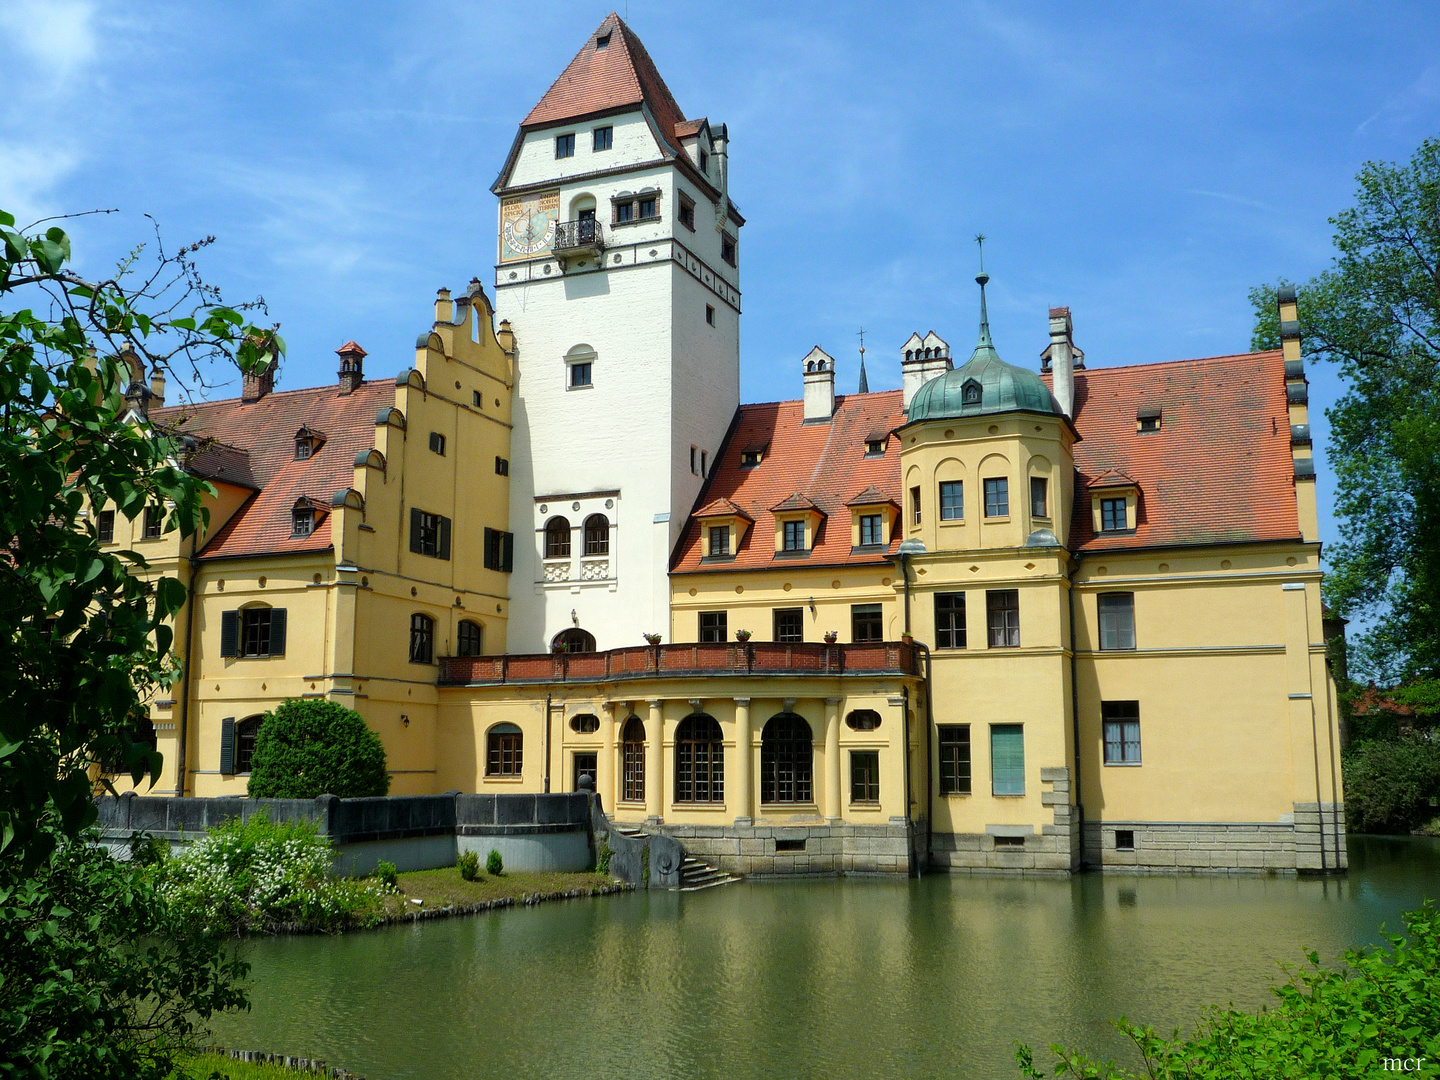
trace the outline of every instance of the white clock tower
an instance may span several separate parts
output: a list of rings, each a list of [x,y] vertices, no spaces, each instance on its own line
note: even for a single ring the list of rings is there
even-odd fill
[[[496,313],[516,333],[517,369],[512,447],[510,523],[515,534],[508,652],[544,651],[557,642],[574,649],[640,646],[644,632],[669,633],[668,565],[670,554],[739,404],[739,232],[744,220],[727,196],[727,131],[704,120],[686,120],[638,38],[615,14],[609,15],[522,123],[493,191],[500,199]]]

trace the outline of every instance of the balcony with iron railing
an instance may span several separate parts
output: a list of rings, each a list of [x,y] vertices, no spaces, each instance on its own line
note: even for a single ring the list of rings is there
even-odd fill
[[[598,256],[605,248],[604,232],[601,223],[590,217],[557,223],[553,250],[557,257],[566,257],[578,255]]]
[[[533,683],[587,683],[632,679],[676,678],[702,676],[918,676],[920,671],[915,644],[907,642],[876,642],[849,644],[759,642],[677,644],[631,647],[599,652],[575,652],[440,658],[439,684],[445,686]]]

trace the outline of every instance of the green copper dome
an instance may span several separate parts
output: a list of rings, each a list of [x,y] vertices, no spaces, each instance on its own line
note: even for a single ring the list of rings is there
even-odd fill
[[[981,287],[981,323],[978,343],[968,363],[922,385],[914,394],[908,410],[908,421],[960,418],[1019,411],[1059,415],[1063,412],[1037,373],[1003,362],[994,347],[988,324],[984,288],[990,278],[983,273],[976,278]]]

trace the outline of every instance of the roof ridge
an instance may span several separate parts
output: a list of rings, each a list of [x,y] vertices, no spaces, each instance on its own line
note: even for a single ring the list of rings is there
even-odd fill
[[[1122,372],[1143,368],[1231,360],[1253,357],[1283,357],[1283,350],[1261,350],[1242,353],[1221,354],[1204,357],[1187,357],[1168,360],[1150,361],[1133,364],[1122,364],[1091,368],[1077,368],[1075,373],[1087,375],[1108,372]]]
[[[238,396],[165,406],[153,412],[159,413],[191,407],[200,407],[233,403],[256,404],[262,401],[284,396],[310,392],[319,392],[332,389],[340,396],[339,384],[323,384],[311,387],[301,387],[272,391],[253,402],[245,402]],[[365,379],[357,385],[356,390],[344,396],[352,396],[355,392],[364,387],[394,382],[392,378]]]

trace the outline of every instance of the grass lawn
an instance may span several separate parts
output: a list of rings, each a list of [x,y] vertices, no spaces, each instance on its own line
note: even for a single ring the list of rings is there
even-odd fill
[[[387,913],[394,915],[409,911],[467,905],[507,898],[519,901],[526,895],[561,893],[577,889],[587,890],[616,885],[615,880],[608,875],[588,872],[505,872],[498,876],[483,873],[473,882],[462,879],[457,867],[398,874],[399,894],[386,898]],[[422,906],[411,903],[412,898],[422,899]]]
[[[321,1074],[287,1068],[278,1065],[241,1062],[219,1054],[199,1054],[185,1060],[180,1071],[173,1074],[173,1080],[316,1080]]]

